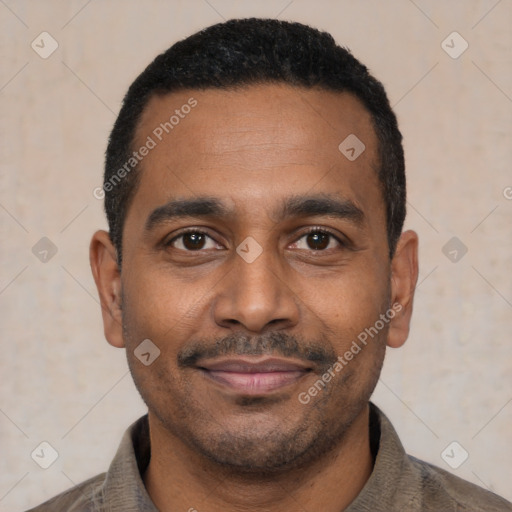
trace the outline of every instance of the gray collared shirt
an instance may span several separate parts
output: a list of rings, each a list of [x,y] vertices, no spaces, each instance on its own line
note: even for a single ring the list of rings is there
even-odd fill
[[[406,454],[397,434],[389,420],[375,405],[371,404],[371,436],[374,440],[376,454],[374,468],[369,479],[360,493],[344,512],[512,512],[512,504],[492,493],[457,477],[441,469]],[[108,471],[82,483],[27,512],[158,512],[147,492],[141,477],[149,461],[150,451],[148,419],[146,414],[131,425],[125,433]]]

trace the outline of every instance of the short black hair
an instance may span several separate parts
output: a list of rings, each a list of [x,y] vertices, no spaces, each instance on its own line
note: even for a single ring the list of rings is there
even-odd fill
[[[138,124],[145,107],[152,96],[180,90],[218,88],[223,89],[238,88],[255,84],[282,83],[305,88],[318,88],[331,91],[352,93],[362,102],[371,115],[378,142],[379,167],[378,174],[385,203],[389,257],[393,257],[402,229],[406,211],[406,191],[404,158],[401,135],[396,118],[382,84],[369,73],[368,69],[351,54],[349,50],[338,45],[330,34],[300,23],[280,21],[275,19],[248,18],[231,20],[211,26],[176,43],[159,56],[136,78],[125,95],[121,109],[111,132],[107,149],[104,175],[105,207],[111,239],[117,251],[117,262],[121,267],[123,229],[127,211],[136,190],[140,173],[135,166],[132,172],[126,172],[126,164],[133,155],[133,145]]]

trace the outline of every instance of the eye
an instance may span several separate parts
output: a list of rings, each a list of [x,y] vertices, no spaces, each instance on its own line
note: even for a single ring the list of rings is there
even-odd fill
[[[167,247],[171,247],[186,251],[199,251],[203,249],[217,249],[222,247],[206,233],[198,230],[188,230],[176,236],[164,244]]]
[[[327,230],[317,228],[313,228],[300,237],[297,242],[294,243],[294,248],[317,251],[322,251],[342,246],[345,245],[336,236]]]

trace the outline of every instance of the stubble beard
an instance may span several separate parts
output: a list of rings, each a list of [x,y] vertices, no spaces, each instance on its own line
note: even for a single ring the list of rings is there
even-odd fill
[[[193,452],[201,455],[225,472],[263,478],[270,478],[280,473],[302,468],[326,456],[342,444],[351,425],[365,409],[378,381],[384,358],[385,344],[384,339],[376,339],[372,342],[377,344],[369,370],[363,378],[354,369],[347,366],[309,404],[300,404],[296,409],[302,417],[294,422],[288,419],[281,427],[269,430],[248,419],[243,427],[234,430],[221,418],[216,418],[194,399],[194,394],[185,388],[177,389],[177,383],[164,366],[154,365],[152,380],[147,380],[140,368],[139,362],[128,356],[129,367],[136,386],[149,411],[160,423],[168,434],[185,445]],[[266,406],[265,400],[247,396],[243,400],[246,414],[250,415],[250,407],[256,408],[260,411]],[[298,400],[294,394],[289,400]]]

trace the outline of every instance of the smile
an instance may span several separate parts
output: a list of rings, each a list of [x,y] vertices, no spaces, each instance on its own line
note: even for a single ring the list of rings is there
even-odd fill
[[[206,362],[196,365],[206,377],[216,383],[231,389],[239,393],[249,395],[260,395],[272,392],[290,385],[294,384],[312,370],[301,362],[295,360],[262,357],[257,358],[231,358]]]

